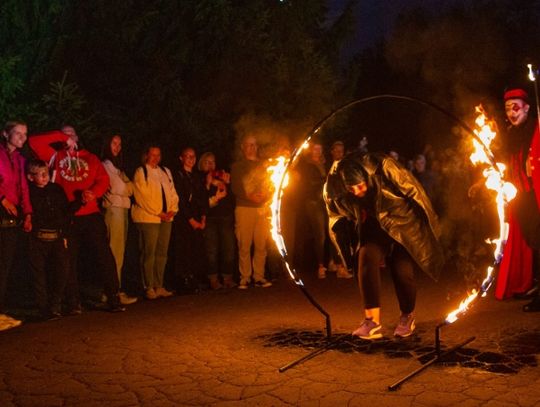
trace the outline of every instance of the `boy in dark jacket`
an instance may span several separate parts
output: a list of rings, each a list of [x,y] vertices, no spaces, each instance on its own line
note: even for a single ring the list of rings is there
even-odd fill
[[[30,249],[29,254],[30,266],[34,279],[35,301],[44,320],[58,319],[61,315],[61,302],[69,270],[69,256],[66,236],[70,221],[70,214],[67,198],[63,190],[59,185],[49,182],[50,178],[47,164],[39,159],[28,162],[27,169],[27,176],[30,182],[29,187],[31,203],[34,211],[32,231],[30,237]]]

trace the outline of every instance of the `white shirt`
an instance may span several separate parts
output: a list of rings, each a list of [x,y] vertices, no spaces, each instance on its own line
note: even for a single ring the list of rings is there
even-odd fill
[[[133,194],[133,185],[124,172],[114,166],[114,164],[109,160],[103,161],[103,165],[110,179],[110,185],[109,189],[103,197],[103,208],[111,207],[130,208],[131,204],[130,198]]]
[[[161,220],[158,215],[163,212],[162,191],[163,190],[167,204],[167,212],[178,212],[178,203],[179,199],[175,189],[171,173],[168,168],[159,166],[155,168],[145,165],[146,171],[146,178],[143,168],[139,167],[135,172],[133,181],[135,202],[131,211],[132,220],[136,223],[161,223]]]

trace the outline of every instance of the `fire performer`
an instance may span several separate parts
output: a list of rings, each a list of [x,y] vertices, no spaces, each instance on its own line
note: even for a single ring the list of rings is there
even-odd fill
[[[432,278],[437,279],[443,262],[442,250],[438,240],[440,235],[437,217],[423,188],[410,172],[389,156],[371,153],[352,153],[332,166],[325,185],[324,196],[329,216],[331,237],[344,263],[346,258],[345,251],[350,249],[339,244],[347,239],[341,239],[333,227],[341,218],[347,218],[354,222],[358,241],[357,249],[358,261],[358,283],[364,299],[365,319],[360,326],[352,334],[363,339],[374,339],[382,337],[382,328],[380,318],[380,268],[384,258],[388,256],[386,263],[390,267],[401,312],[399,323],[394,331],[394,335],[400,337],[409,337],[415,329],[414,313],[416,296],[416,286],[414,278],[414,270],[417,266]]]
[[[538,270],[540,242],[540,167],[540,137],[537,119],[529,115],[530,109],[528,93],[523,88],[509,88],[504,95],[506,117],[511,125],[508,127],[506,148],[509,154],[508,161],[508,177],[518,190],[516,197],[510,204],[508,209],[509,234],[500,268],[495,294],[497,299],[504,299],[516,294],[526,294],[534,296],[533,301],[523,307],[524,312],[540,311],[540,297],[538,297],[538,275],[534,283],[533,267]]]

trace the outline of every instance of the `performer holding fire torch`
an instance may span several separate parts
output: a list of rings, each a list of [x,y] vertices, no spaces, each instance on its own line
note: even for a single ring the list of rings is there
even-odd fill
[[[523,311],[528,312],[540,311],[540,297],[538,297],[538,277],[533,271],[539,269],[540,229],[540,137],[537,118],[530,115],[529,96],[523,88],[509,88],[504,95],[505,108],[506,116],[510,124],[507,133],[507,142],[504,148],[509,152],[508,163],[508,177],[518,191],[515,199],[510,203],[508,212],[509,234],[500,268],[495,294],[499,300],[520,294],[524,297],[534,297],[532,302],[523,306]]]
[[[382,337],[382,328],[380,318],[380,268],[384,258],[388,256],[386,264],[390,267],[401,312],[399,322],[393,334],[399,337],[409,337],[415,329],[414,313],[416,296],[416,286],[414,278],[414,270],[416,265],[432,278],[437,279],[443,260],[442,250],[438,240],[440,234],[437,217],[424,190],[417,180],[408,171],[392,158],[386,155],[369,153],[352,153],[332,166],[325,185],[324,196],[329,216],[331,238],[346,265],[344,251],[350,249],[339,244],[342,240],[333,227],[341,218],[347,218],[355,223],[358,240],[358,283],[364,299],[365,319],[360,326],[352,334],[363,339],[374,339]]]

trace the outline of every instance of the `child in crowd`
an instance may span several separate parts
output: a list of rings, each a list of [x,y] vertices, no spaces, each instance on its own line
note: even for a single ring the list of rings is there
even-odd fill
[[[58,185],[50,182],[49,170],[46,163],[41,160],[31,160],[27,166],[27,176],[30,183],[29,187],[31,204],[33,208],[33,227],[29,242],[29,261],[34,280],[35,300],[43,319],[47,320],[58,319],[61,315],[61,302],[68,275],[69,266],[68,242],[66,237],[70,222],[70,212],[67,198],[62,188]]]

